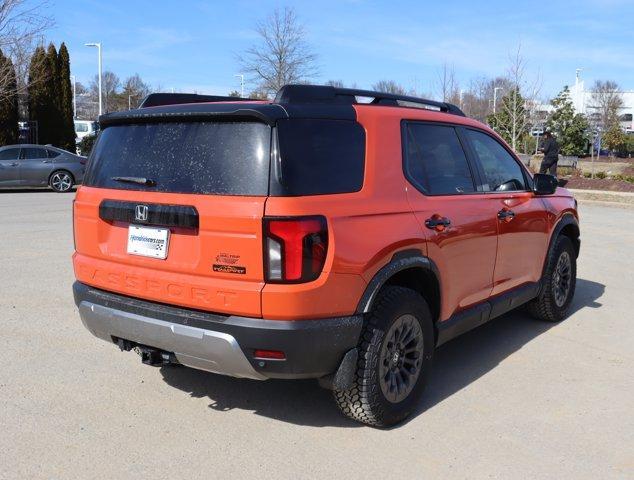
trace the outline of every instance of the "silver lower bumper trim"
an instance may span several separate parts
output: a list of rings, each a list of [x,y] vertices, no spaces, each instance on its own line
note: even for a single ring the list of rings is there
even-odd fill
[[[235,377],[265,380],[266,377],[257,372],[248,361],[234,337],[227,334],[164,321],[106,307],[82,300],[79,306],[80,317],[84,325],[94,336],[112,343],[112,336],[171,352],[181,364],[194,368]]]

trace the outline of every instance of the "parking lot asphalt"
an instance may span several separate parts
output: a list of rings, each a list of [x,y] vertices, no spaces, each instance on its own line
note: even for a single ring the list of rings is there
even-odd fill
[[[423,402],[415,415],[402,426],[384,431],[362,426],[342,417],[327,392],[311,381],[256,381],[235,379],[177,367],[154,368],[142,365],[138,357],[92,337],[80,322],[73,300],[71,205],[73,195],[43,191],[0,192],[0,479],[224,478],[399,478],[634,478],[634,210],[581,203],[582,252],[579,261],[577,290],[570,318],[555,326],[533,320],[523,310],[510,313],[445,345],[437,351],[434,370]]]

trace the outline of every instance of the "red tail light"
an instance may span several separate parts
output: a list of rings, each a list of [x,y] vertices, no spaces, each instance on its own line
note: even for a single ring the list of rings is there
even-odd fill
[[[300,283],[315,280],[320,274],[323,268],[327,252],[328,236],[326,219],[321,216],[312,216],[308,217],[264,218],[265,256],[265,270],[267,282],[276,283]]]

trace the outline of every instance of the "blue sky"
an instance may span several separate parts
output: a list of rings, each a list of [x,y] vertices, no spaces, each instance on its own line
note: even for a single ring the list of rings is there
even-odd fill
[[[375,1],[353,0],[325,1],[265,1],[243,0],[226,1],[108,0],[52,0],[50,9],[57,26],[47,36],[56,43],[66,42],[70,52],[73,73],[85,84],[96,72],[96,50],[82,46],[87,42],[103,42],[104,69],[112,70],[122,78],[137,72],[153,86],[182,91],[222,94],[239,87],[239,80],[233,76],[241,71],[236,55],[258,40],[252,27],[276,7],[293,6],[306,27],[309,41],[318,57],[319,73],[317,83],[336,78],[365,89],[380,79],[392,79],[407,87],[434,95],[439,70],[444,62],[453,66],[461,86],[466,87],[473,77],[504,75],[510,54],[520,44],[527,63],[527,77],[541,77],[542,97],[553,95],[565,84],[574,83],[575,68],[583,68],[582,76],[588,84],[597,79],[613,79],[626,89],[634,90],[634,7],[631,0],[531,1]]]

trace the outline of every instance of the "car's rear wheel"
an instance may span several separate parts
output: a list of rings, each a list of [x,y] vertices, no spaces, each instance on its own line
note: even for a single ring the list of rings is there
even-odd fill
[[[571,240],[565,236],[559,236],[556,240],[552,250],[549,254],[548,262],[542,281],[542,288],[539,296],[527,304],[530,313],[535,317],[544,321],[557,322],[566,317],[574,295],[576,283],[576,253]]]
[[[388,427],[405,419],[417,406],[424,388],[431,365],[434,348],[434,336],[432,319],[429,307],[421,295],[411,289],[393,286],[387,286],[381,291],[373,310],[368,316],[359,343],[359,358],[352,388],[345,390],[335,390],[334,394],[336,402],[344,414],[353,419],[377,427]]]
[[[54,191],[62,193],[70,191],[74,183],[73,175],[70,172],[63,170],[53,172],[49,179],[49,185]]]

